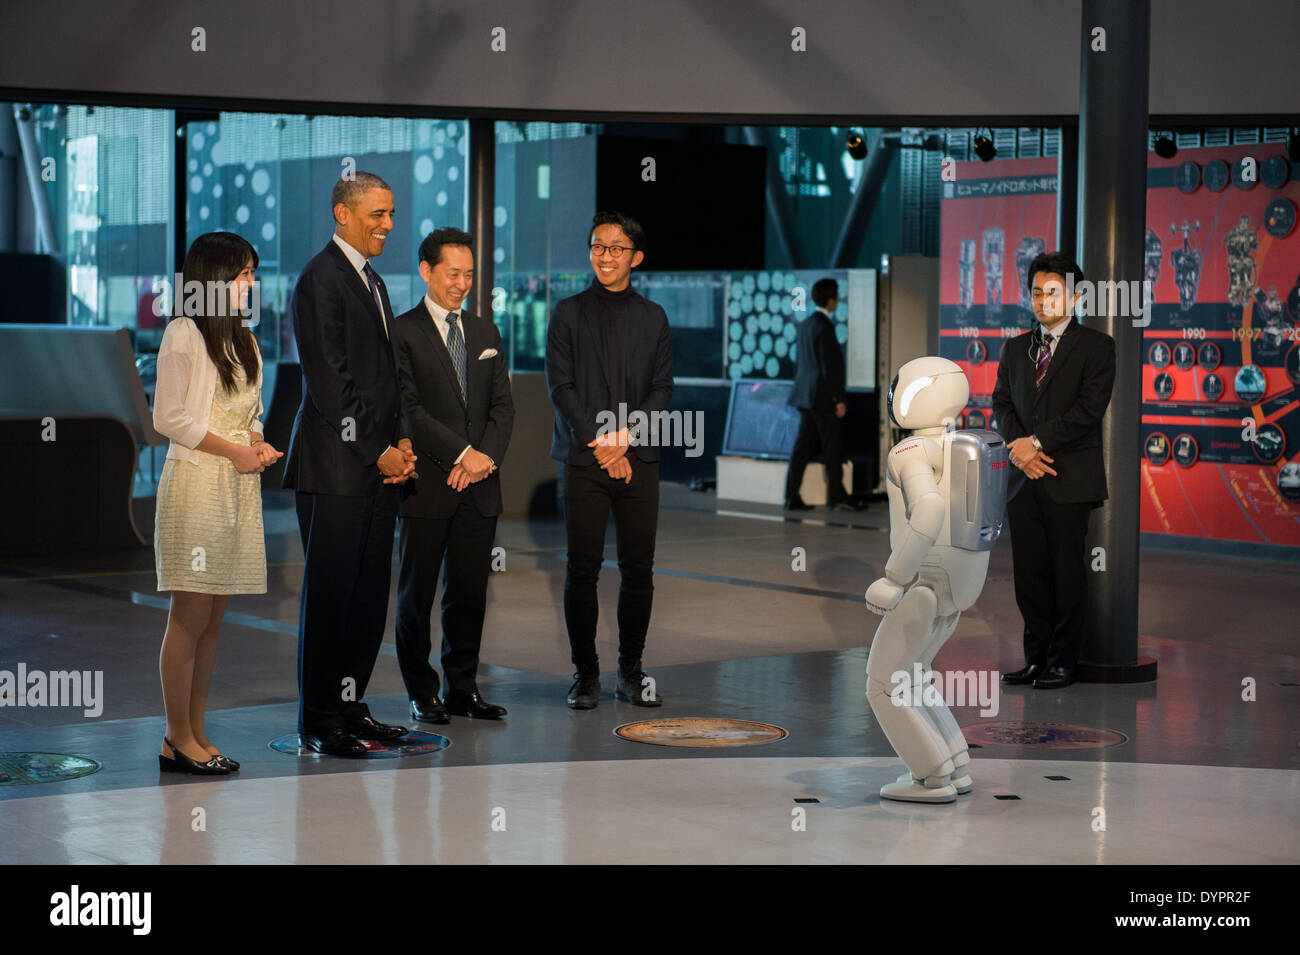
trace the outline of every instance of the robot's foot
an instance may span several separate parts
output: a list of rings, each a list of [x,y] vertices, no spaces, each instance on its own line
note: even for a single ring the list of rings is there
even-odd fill
[[[889,800],[938,804],[955,802],[957,798],[957,789],[950,784],[934,788],[928,787],[912,778],[910,772],[898,781],[883,786],[880,791],[881,797]]]
[[[963,773],[959,776],[955,776],[949,781],[955,789],[958,795],[964,795],[969,794],[972,790],[972,782],[968,774]],[[897,784],[905,785],[913,782],[922,783],[914,778],[910,772],[906,772],[898,777]]]

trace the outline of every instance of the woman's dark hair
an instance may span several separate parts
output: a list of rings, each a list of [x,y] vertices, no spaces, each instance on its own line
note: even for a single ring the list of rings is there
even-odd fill
[[[593,218],[588,237],[587,244],[591,245],[594,229],[602,225],[618,225],[632,243],[635,250],[645,252],[646,248],[645,233],[640,224],[632,217],[616,211],[603,211],[597,213]]]
[[[176,299],[186,303],[183,313],[194,319],[225,390],[229,392],[236,389],[236,365],[242,371],[246,382],[255,383],[258,371],[255,336],[244,323],[244,317],[231,304],[226,289],[250,263],[256,269],[259,259],[253,246],[239,235],[229,232],[212,232],[198,236],[190,246],[182,267],[182,287],[175,292]],[[203,291],[200,302],[185,294],[193,282],[201,283]],[[210,303],[215,307],[215,314],[206,314]],[[190,306],[191,301],[196,301],[198,314]],[[215,288],[219,291],[214,295],[209,291]],[[208,283],[223,283],[219,287]]]

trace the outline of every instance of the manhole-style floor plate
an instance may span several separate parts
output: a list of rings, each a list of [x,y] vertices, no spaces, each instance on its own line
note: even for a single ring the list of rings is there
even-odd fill
[[[302,757],[334,759],[388,759],[427,754],[445,749],[450,745],[450,739],[436,734],[420,732],[409,732],[404,738],[388,743],[366,739],[362,741],[368,752],[364,757],[337,757],[321,754],[302,745],[297,733],[284,736],[271,741],[270,748],[276,751]]]
[[[0,753],[0,786],[36,784],[66,780],[89,775],[99,771],[101,764],[88,758],[65,754],[24,752],[20,753]]]
[[[1005,722],[972,725],[961,727],[966,739],[986,745],[997,745],[1067,750],[1111,747],[1127,742],[1128,738],[1125,734],[1112,730],[1081,725],[1050,722],[1011,721]]]
[[[669,746],[710,748],[755,745],[785,739],[788,734],[784,728],[771,724],[724,718],[667,718],[629,723],[615,728],[615,735],[630,741]]]

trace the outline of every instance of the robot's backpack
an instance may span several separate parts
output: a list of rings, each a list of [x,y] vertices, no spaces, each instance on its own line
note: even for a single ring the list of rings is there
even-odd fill
[[[949,525],[950,545],[959,549],[978,552],[992,550],[1000,534],[1004,513],[1009,472],[1009,453],[1001,436],[992,431],[971,429],[953,432],[948,435],[945,474],[950,503]]]

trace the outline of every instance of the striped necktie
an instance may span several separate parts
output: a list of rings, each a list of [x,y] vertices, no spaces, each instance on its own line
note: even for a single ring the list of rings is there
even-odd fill
[[[465,344],[458,320],[458,313],[452,312],[447,314],[448,331],[446,343],[457,378],[462,400],[467,400],[465,388],[466,368],[467,357]]]
[[[1042,337],[1042,344],[1035,368],[1036,387],[1040,387],[1046,374],[1052,356],[1051,345],[1054,337],[1050,334],[1044,333]]]

